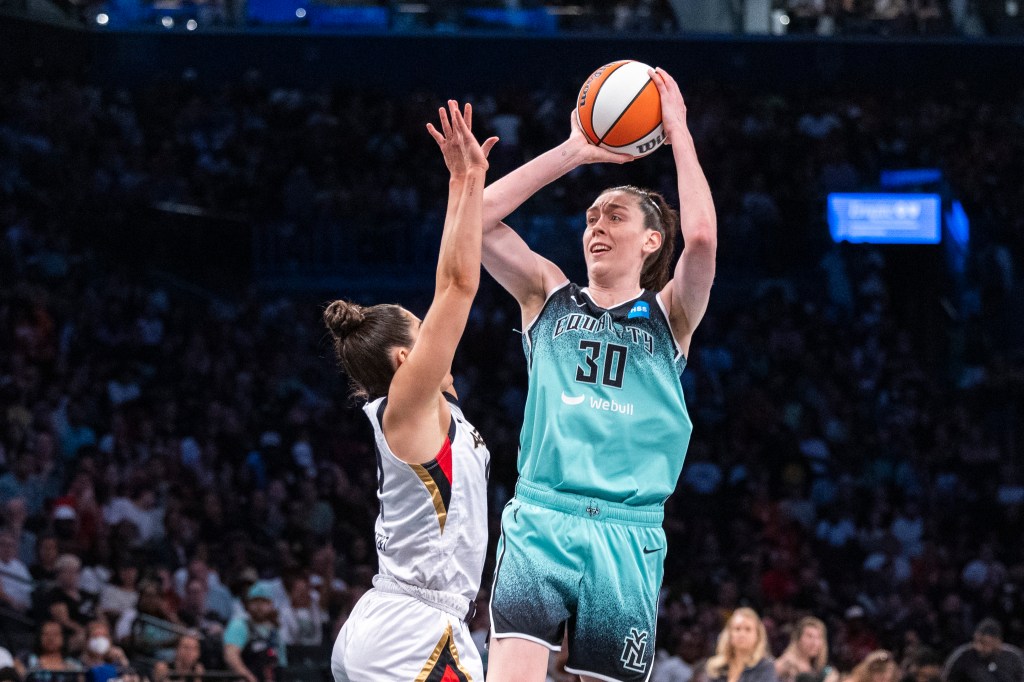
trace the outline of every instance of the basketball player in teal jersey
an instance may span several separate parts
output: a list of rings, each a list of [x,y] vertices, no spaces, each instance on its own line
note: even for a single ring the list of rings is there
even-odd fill
[[[569,139],[486,188],[484,211],[483,265],[521,304],[529,387],[522,432],[516,493],[503,512],[492,598],[488,681],[497,682],[544,681],[549,650],[558,650],[568,636],[568,670],[588,680],[646,680],[650,675],[654,651],[657,604],[666,550],[662,526],[664,502],[674,489],[682,467],[692,428],[679,382],[693,332],[705,313],[715,271],[716,217],[711,195],[686,124],[686,108],[676,82],[660,68],[649,72],[661,95],[664,129],[675,160],[681,206],[678,215],[659,194],[628,186],[603,191],[587,211],[583,244],[589,279],[587,288],[569,282],[556,265],[535,253],[502,220],[541,188],[582,164],[631,160],[589,144],[574,121]],[[685,249],[672,271],[675,230],[681,230]]]

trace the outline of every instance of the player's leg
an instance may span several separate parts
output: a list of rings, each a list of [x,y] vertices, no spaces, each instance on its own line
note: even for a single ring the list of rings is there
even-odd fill
[[[550,649],[547,645],[514,637],[508,637],[500,639],[491,639],[488,649],[488,667],[487,682],[542,682],[546,679]]]
[[[649,678],[654,660],[658,594],[661,587],[665,554],[665,535],[661,527],[647,527],[595,521],[592,537],[592,558],[581,586],[577,616],[569,634],[569,655],[566,669],[586,680],[632,682],[643,682]]]
[[[575,590],[583,571],[578,518],[513,499],[502,513],[502,534],[500,538],[490,604],[491,630],[488,653],[488,681],[543,682],[546,676],[549,652],[560,650],[566,622],[575,606]]]

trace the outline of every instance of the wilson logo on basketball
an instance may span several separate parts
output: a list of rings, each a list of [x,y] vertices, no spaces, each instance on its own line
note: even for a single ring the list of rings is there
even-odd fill
[[[654,139],[645,142],[636,146],[638,156],[651,152],[655,149],[664,141],[665,137],[663,134],[660,134]]]
[[[607,65],[597,70],[588,78],[579,94],[578,103],[577,107],[585,107],[591,84],[602,75],[606,68],[612,65]]]

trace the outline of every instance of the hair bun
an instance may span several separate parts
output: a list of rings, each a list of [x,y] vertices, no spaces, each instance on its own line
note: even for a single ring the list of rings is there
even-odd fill
[[[354,303],[342,300],[338,300],[331,303],[324,312],[323,318],[327,327],[335,337],[341,339],[356,331],[365,321],[365,315],[362,307]]]

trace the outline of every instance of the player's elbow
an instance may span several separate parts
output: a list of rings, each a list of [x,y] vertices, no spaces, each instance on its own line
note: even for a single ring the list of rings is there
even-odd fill
[[[697,225],[685,234],[685,248],[688,250],[692,249],[704,253],[709,253],[713,255],[717,249],[717,231],[713,223],[708,222]]]
[[[437,285],[438,293],[471,298],[475,296],[479,287],[480,277],[480,269],[478,265],[476,268],[458,268],[447,272],[439,278]]]

